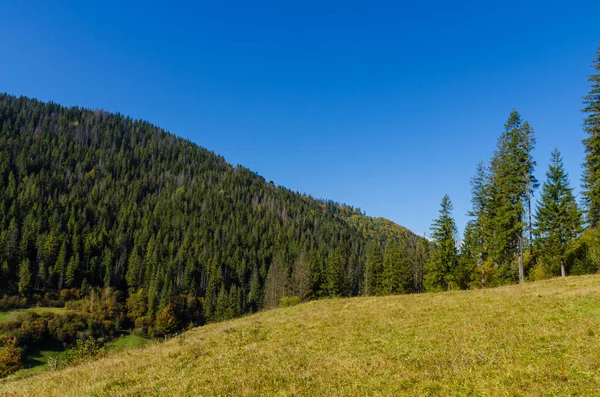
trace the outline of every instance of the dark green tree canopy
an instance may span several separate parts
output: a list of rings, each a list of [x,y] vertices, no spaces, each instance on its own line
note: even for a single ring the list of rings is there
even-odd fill
[[[562,274],[565,275],[564,262],[567,246],[577,237],[581,230],[581,216],[566,173],[564,169],[562,159],[558,150],[554,149],[551,155],[551,162],[542,189],[542,193],[537,208],[535,226],[536,235],[538,238],[537,243],[540,248],[541,255],[558,259],[562,269]]]
[[[431,237],[433,241],[434,248],[430,258],[426,265],[425,288],[429,291],[438,291],[457,288],[456,279],[456,272],[458,264],[458,259],[456,241],[457,229],[452,214],[453,206],[448,195],[445,195],[442,200],[439,216],[434,222],[431,228]]]
[[[588,136],[584,141],[586,156],[584,166],[583,179],[583,194],[584,202],[587,212],[587,220],[592,227],[597,227],[600,222],[600,45],[593,63],[594,73],[589,76],[588,80],[590,84],[590,91],[584,98],[584,107],[583,112],[587,115],[584,121],[584,129]]]

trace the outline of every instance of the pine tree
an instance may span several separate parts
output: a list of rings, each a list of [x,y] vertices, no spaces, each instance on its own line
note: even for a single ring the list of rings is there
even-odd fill
[[[316,251],[314,251],[309,254],[308,261],[309,282],[310,286],[310,293],[312,298],[318,298],[324,295],[324,288],[325,278],[324,274],[323,263]]]
[[[434,248],[430,258],[425,267],[425,278],[424,283],[427,291],[440,291],[450,289],[457,287],[454,277],[458,262],[458,260],[455,237],[457,233],[455,222],[452,216],[453,205],[448,195],[445,195],[442,200],[439,218],[435,220],[431,228]]]
[[[392,239],[388,244],[384,255],[383,270],[380,289],[382,294],[387,295],[402,292],[400,291],[401,285],[401,278],[400,273],[401,269],[402,255],[398,242]]]
[[[375,295],[379,294],[380,290],[384,259],[381,251],[381,247],[378,241],[376,241],[371,244],[367,261],[367,268],[365,272],[365,282],[364,295]]]
[[[464,239],[467,244],[461,251],[462,260],[464,264],[468,263],[477,267],[480,271],[481,288],[485,287],[486,277],[484,263],[489,253],[489,235],[488,237],[490,222],[490,193],[489,176],[486,168],[482,161],[477,166],[476,173],[471,180],[471,196],[472,208],[467,215],[472,218],[467,224],[464,235]]]
[[[414,292],[424,292],[424,281],[425,265],[429,259],[430,253],[430,246],[427,240],[424,238],[418,241],[415,248],[412,252],[413,258],[411,261],[412,263],[413,279],[413,288]]]
[[[481,247],[479,243],[479,235],[476,222],[475,220],[468,221],[463,234],[463,239],[460,248],[459,258],[457,270],[455,275],[455,279],[458,285],[462,289],[468,289],[471,285],[484,287],[485,276],[481,259]]]
[[[129,257],[127,270],[126,275],[126,281],[129,288],[133,291],[137,290],[139,288],[139,284],[141,277],[142,272],[141,265],[141,260],[137,252],[137,250],[133,250]]]
[[[497,150],[493,157],[490,169],[489,185],[490,191],[490,216],[489,231],[491,238],[490,257],[505,273],[509,272],[510,266],[514,259],[518,257],[518,282],[524,282],[523,252],[524,248],[525,231],[529,228],[526,216],[528,204],[537,185],[534,175],[535,162],[531,155],[535,142],[533,130],[527,122],[523,122],[518,112],[513,109],[505,125],[505,130],[498,141]]]
[[[583,181],[583,193],[584,202],[587,212],[587,221],[591,227],[596,228],[600,223],[600,47],[599,45],[593,67],[595,73],[588,77],[591,86],[590,91],[584,98],[583,102],[585,106],[583,112],[587,114],[584,124],[584,130],[588,135],[584,142],[586,156],[584,164]]]
[[[542,194],[537,208],[535,228],[541,253],[549,261],[557,261],[560,265],[561,276],[566,277],[565,260],[565,254],[568,246],[578,234],[581,228],[581,216],[579,211],[569,183],[568,176],[564,169],[562,159],[558,150],[554,149],[551,155],[551,161],[542,190]]]
[[[25,296],[28,296],[31,286],[32,276],[30,267],[30,261],[26,258],[20,263],[19,268],[19,278],[18,287],[19,293]]]
[[[327,295],[333,297],[345,295],[345,284],[346,258],[342,248],[336,248],[329,252],[326,264],[326,278],[324,287]]]
[[[65,271],[65,284],[68,288],[74,286],[76,280],[79,263],[79,254],[77,254],[73,256],[72,255],[69,261],[67,267]]]
[[[61,246],[55,265],[55,270],[58,275],[57,291],[61,291],[64,281],[64,276],[67,265],[67,245],[65,240]]]

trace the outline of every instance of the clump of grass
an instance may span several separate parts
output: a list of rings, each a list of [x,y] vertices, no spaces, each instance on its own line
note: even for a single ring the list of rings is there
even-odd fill
[[[359,395],[533,395],[596,395],[600,387],[600,284],[600,275],[548,280],[494,289],[417,295],[323,300],[267,311],[239,319],[197,328],[167,342],[108,354],[106,358],[21,379],[8,379],[0,383],[0,395],[18,396],[23,395],[280,395],[350,396]]]

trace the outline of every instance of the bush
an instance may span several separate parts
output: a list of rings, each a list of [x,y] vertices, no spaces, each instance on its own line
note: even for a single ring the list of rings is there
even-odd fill
[[[65,314],[67,315],[55,316],[48,321],[48,331],[51,337],[57,341],[66,344],[72,343],[78,339],[78,334],[88,329],[87,318],[81,315],[75,314]]]
[[[0,378],[5,377],[13,373],[22,368],[21,355],[21,350],[17,346],[17,338],[0,337]]]
[[[145,316],[143,316],[136,319],[135,318],[134,327],[135,325],[134,333],[141,336],[148,336],[149,334],[149,330],[151,325],[151,321],[149,317]]]
[[[532,281],[537,281],[550,278],[554,276],[546,270],[544,264],[540,262],[538,262],[531,270],[529,273],[529,279]]]
[[[60,292],[60,297],[65,301],[77,300],[80,299],[80,295],[81,295],[80,291],[76,288],[72,288],[70,289],[62,289]]]
[[[159,337],[169,335],[175,332],[178,328],[178,324],[173,304],[169,304],[162,309],[157,316],[154,326],[152,330],[152,335],[155,337]]]
[[[288,297],[285,296],[281,298],[279,303],[279,307],[287,307],[294,306],[300,303],[301,301],[300,297],[296,296],[292,296]]]
[[[28,306],[27,298],[21,298],[17,296],[5,296],[0,299],[0,311],[7,311],[13,309],[24,308]]]
[[[75,364],[83,361],[100,359],[105,356],[106,352],[104,345],[104,338],[97,339],[89,338],[85,340],[77,340],[76,345],[71,349],[67,350],[65,357],[66,364]]]

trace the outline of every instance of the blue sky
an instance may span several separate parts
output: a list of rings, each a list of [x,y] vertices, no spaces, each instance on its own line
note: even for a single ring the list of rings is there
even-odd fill
[[[543,179],[552,147],[561,149],[572,183],[578,192],[583,159],[581,99],[588,87],[586,79],[600,39],[600,1],[582,1],[352,2],[303,1],[203,2],[146,2],[0,1],[0,91],[73,105],[116,111],[149,121],[224,156],[230,163],[243,165],[288,188],[360,207],[370,215],[386,217],[421,234],[427,232],[444,193],[452,197],[458,226],[462,230],[470,204],[469,181],[479,160],[489,161],[510,110],[515,107],[535,128],[538,144],[535,153],[538,179]]]

